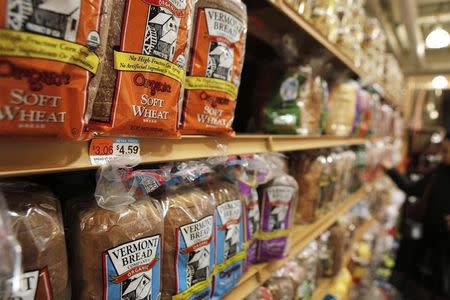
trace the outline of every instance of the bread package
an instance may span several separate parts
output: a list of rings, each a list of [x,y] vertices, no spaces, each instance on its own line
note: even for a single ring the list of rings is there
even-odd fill
[[[258,188],[261,208],[261,221],[260,232],[258,235],[258,246],[257,257],[258,261],[264,261],[283,258],[288,250],[288,242],[289,230],[293,222],[293,213],[297,200],[298,190],[298,186],[294,178],[287,174],[283,170],[283,166],[285,162],[281,155],[276,153],[270,153],[264,157],[269,161],[271,168],[272,179]]]
[[[311,152],[295,154],[291,160],[291,172],[297,181],[300,192],[298,198],[298,203],[295,215],[295,222],[299,224],[311,223],[315,221],[318,215],[317,213],[319,206],[321,194],[321,188],[320,181],[323,170],[326,163],[326,157]]]
[[[0,5],[0,88],[0,138],[43,138],[73,140],[79,140],[87,137],[83,132],[91,113],[93,99],[97,90],[98,80],[102,69],[101,65],[106,47],[106,39],[109,20],[109,4],[111,0],[75,1],[64,0],[56,1],[2,1]]]
[[[341,83],[336,83],[331,89],[329,101],[329,105],[326,134],[341,136],[349,136],[352,132],[354,120],[355,119],[356,107],[357,93],[359,88],[357,82],[352,81]]]
[[[9,216],[12,230],[22,250],[22,269],[21,280],[22,284],[19,291],[10,295],[11,299],[21,298],[32,299],[70,299],[70,293],[66,248],[64,230],[59,203],[53,194],[45,187],[30,183],[0,183],[0,190],[4,195],[7,203]],[[23,281],[29,283],[24,286]]]
[[[160,299],[161,293],[161,257],[163,234],[163,211],[159,202],[147,196],[147,187],[157,187],[161,178],[158,174],[153,174],[149,172],[136,174],[113,168],[105,167],[100,172],[96,190],[96,202],[90,196],[83,200],[77,199],[71,207],[68,214],[71,220],[71,237],[73,281],[73,299]]]
[[[213,279],[213,298],[219,299],[236,286],[238,283],[242,274],[243,262],[245,255],[243,251],[244,239],[243,198],[234,184],[223,180],[216,179],[206,184],[202,187],[204,191],[208,193],[214,201],[216,206],[215,211],[215,271],[215,275]]]
[[[166,191],[158,197],[164,205],[165,211],[164,226],[165,232],[163,246],[162,281],[162,292],[163,299],[208,299],[211,293],[211,279],[214,267],[214,202],[210,195],[193,185],[202,175],[203,171],[210,172],[210,170],[195,166],[189,166],[173,175],[172,179],[166,186]]]
[[[259,231],[260,227],[260,206],[257,188],[260,185],[266,182],[270,172],[269,167],[263,158],[258,155],[242,155],[240,158],[241,169],[236,179],[240,194],[244,197],[244,214],[245,240],[246,258],[244,268],[245,271],[252,264],[257,262],[257,244],[256,235]]]
[[[182,132],[185,134],[234,135],[232,127],[237,96],[244,59],[247,28],[247,13],[245,4],[240,0],[197,0],[195,8],[195,13],[192,45],[186,82],[186,94],[184,102],[182,121]]]
[[[114,0],[111,9],[112,15],[109,33],[107,40],[108,50],[105,58],[103,75],[101,79],[99,91],[95,100],[93,114],[89,128],[99,133],[138,136],[176,136],[178,132],[178,126],[183,95],[183,85],[189,50],[189,37],[192,14],[192,0],[169,0],[165,1],[155,0],[136,1],[126,0]]]

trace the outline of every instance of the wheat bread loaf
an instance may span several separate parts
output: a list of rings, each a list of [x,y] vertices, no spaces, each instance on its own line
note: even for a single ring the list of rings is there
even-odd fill
[[[30,284],[21,287],[19,294],[14,296],[31,297],[35,294],[34,299],[69,299],[70,294],[66,248],[64,230],[59,203],[51,191],[44,187],[30,183],[17,182],[19,183],[0,183],[0,191],[4,194],[7,204],[12,230],[22,250],[22,279]]]
[[[208,298],[211,292],[210,282],[214,266],[214,207],[214,201],[210,196],[199,188],[188,186],[180,186],[173,189],[169,188],[165,193],[158,197],[163,204],[165,209],[164,228],[165,232],[163,246],[162,279],[162,293],[163,299],[169,299],[176,295],[183,299]],[[199,287],[194,293],[192,286]]]
[[[215,261],[217,272],[213,280],[213,298],[220,298],[237,285],[242,273],[244,255],[243,251],[244,235],[243,210],[243,199],[236,186],[229,182],[222,180],[215,180],[203,186],[203,190],[209,194],[214,201],[216,207],[215,210]]]

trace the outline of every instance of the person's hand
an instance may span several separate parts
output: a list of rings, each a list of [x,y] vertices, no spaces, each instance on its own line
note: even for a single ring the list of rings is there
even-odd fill
[[[389,160],[387,159],[383,159],[385,160],[382,160],[380,164],[381,166],[384,170],[388,170],[394,167],[393,163]]]

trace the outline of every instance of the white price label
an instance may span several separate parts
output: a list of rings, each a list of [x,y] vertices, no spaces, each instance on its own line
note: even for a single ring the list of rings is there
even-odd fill
[[[140,144],[138,139],[130,138],[98,138],[92,140],[90,146],[89,152],[91,164],[97,166],[106,164],[110,161],[115,159],[119,157],[125,157],[130,158],[130,160],[136,161],[136,160],[140,161]]]

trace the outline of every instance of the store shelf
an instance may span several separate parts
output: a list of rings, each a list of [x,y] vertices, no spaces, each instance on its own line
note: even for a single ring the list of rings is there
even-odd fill
[[[232,155],[276,151],[280,152],[362,144],[369,140],[360,138],[321,137],[309,138],[287,135],[239,135],[233,138],[225,138],[194,136],[189,136],[178,139],[140,139],[142,163],[155,163],[159,162],[202,158],[220,155]],[[18,176],[58,172],[94,169],[90,162],[89,153],[89,141],[80,142],[47,141],[49,142],[3,142],[0,148],[0,177],[13,176]]]
[[[362,240],[365,233],[376,223],[376,219],[370,219],[365,221],[362,225],[358,227],[353,236],[349,249],[345,253],[343,259],[343,266],[346,267],[350,262],[352,255],[354,247],[358,242]],[[322,279],[319,283],[315,291],[314,292],[312,300],[323,300],[323,299],[329,291],[333,283],[333,279]]]
[[[291,247],[288,256],[284,259],[268,263],[259,264],[253,266],[245,273],[238,286],[226,296],[223,298],[226,300],[242,299],[244,298],[270,278],[273,272],[285,264],[288,260],[293,258],[298,255],[305,246],[319,236],[338,220],[339,217],[360,201],[365,194],[364,188],[362,188],[353,194],[334,210],[324,215],[312,224],[296,226],[292,229],[290,237]]]
[[[365,81],[368,81],[377,88],[376,89],[388,103],[394,107],[401,109],[397,100],[378,83],[370,80],[360,67],[355,64],[353,60],[348,54],[335,44],[333,43],[317,29],[307,20],[282,0],[273,0],[268,2],[281,11],[283,14],[287,16],[327,50],[359,77]]]

